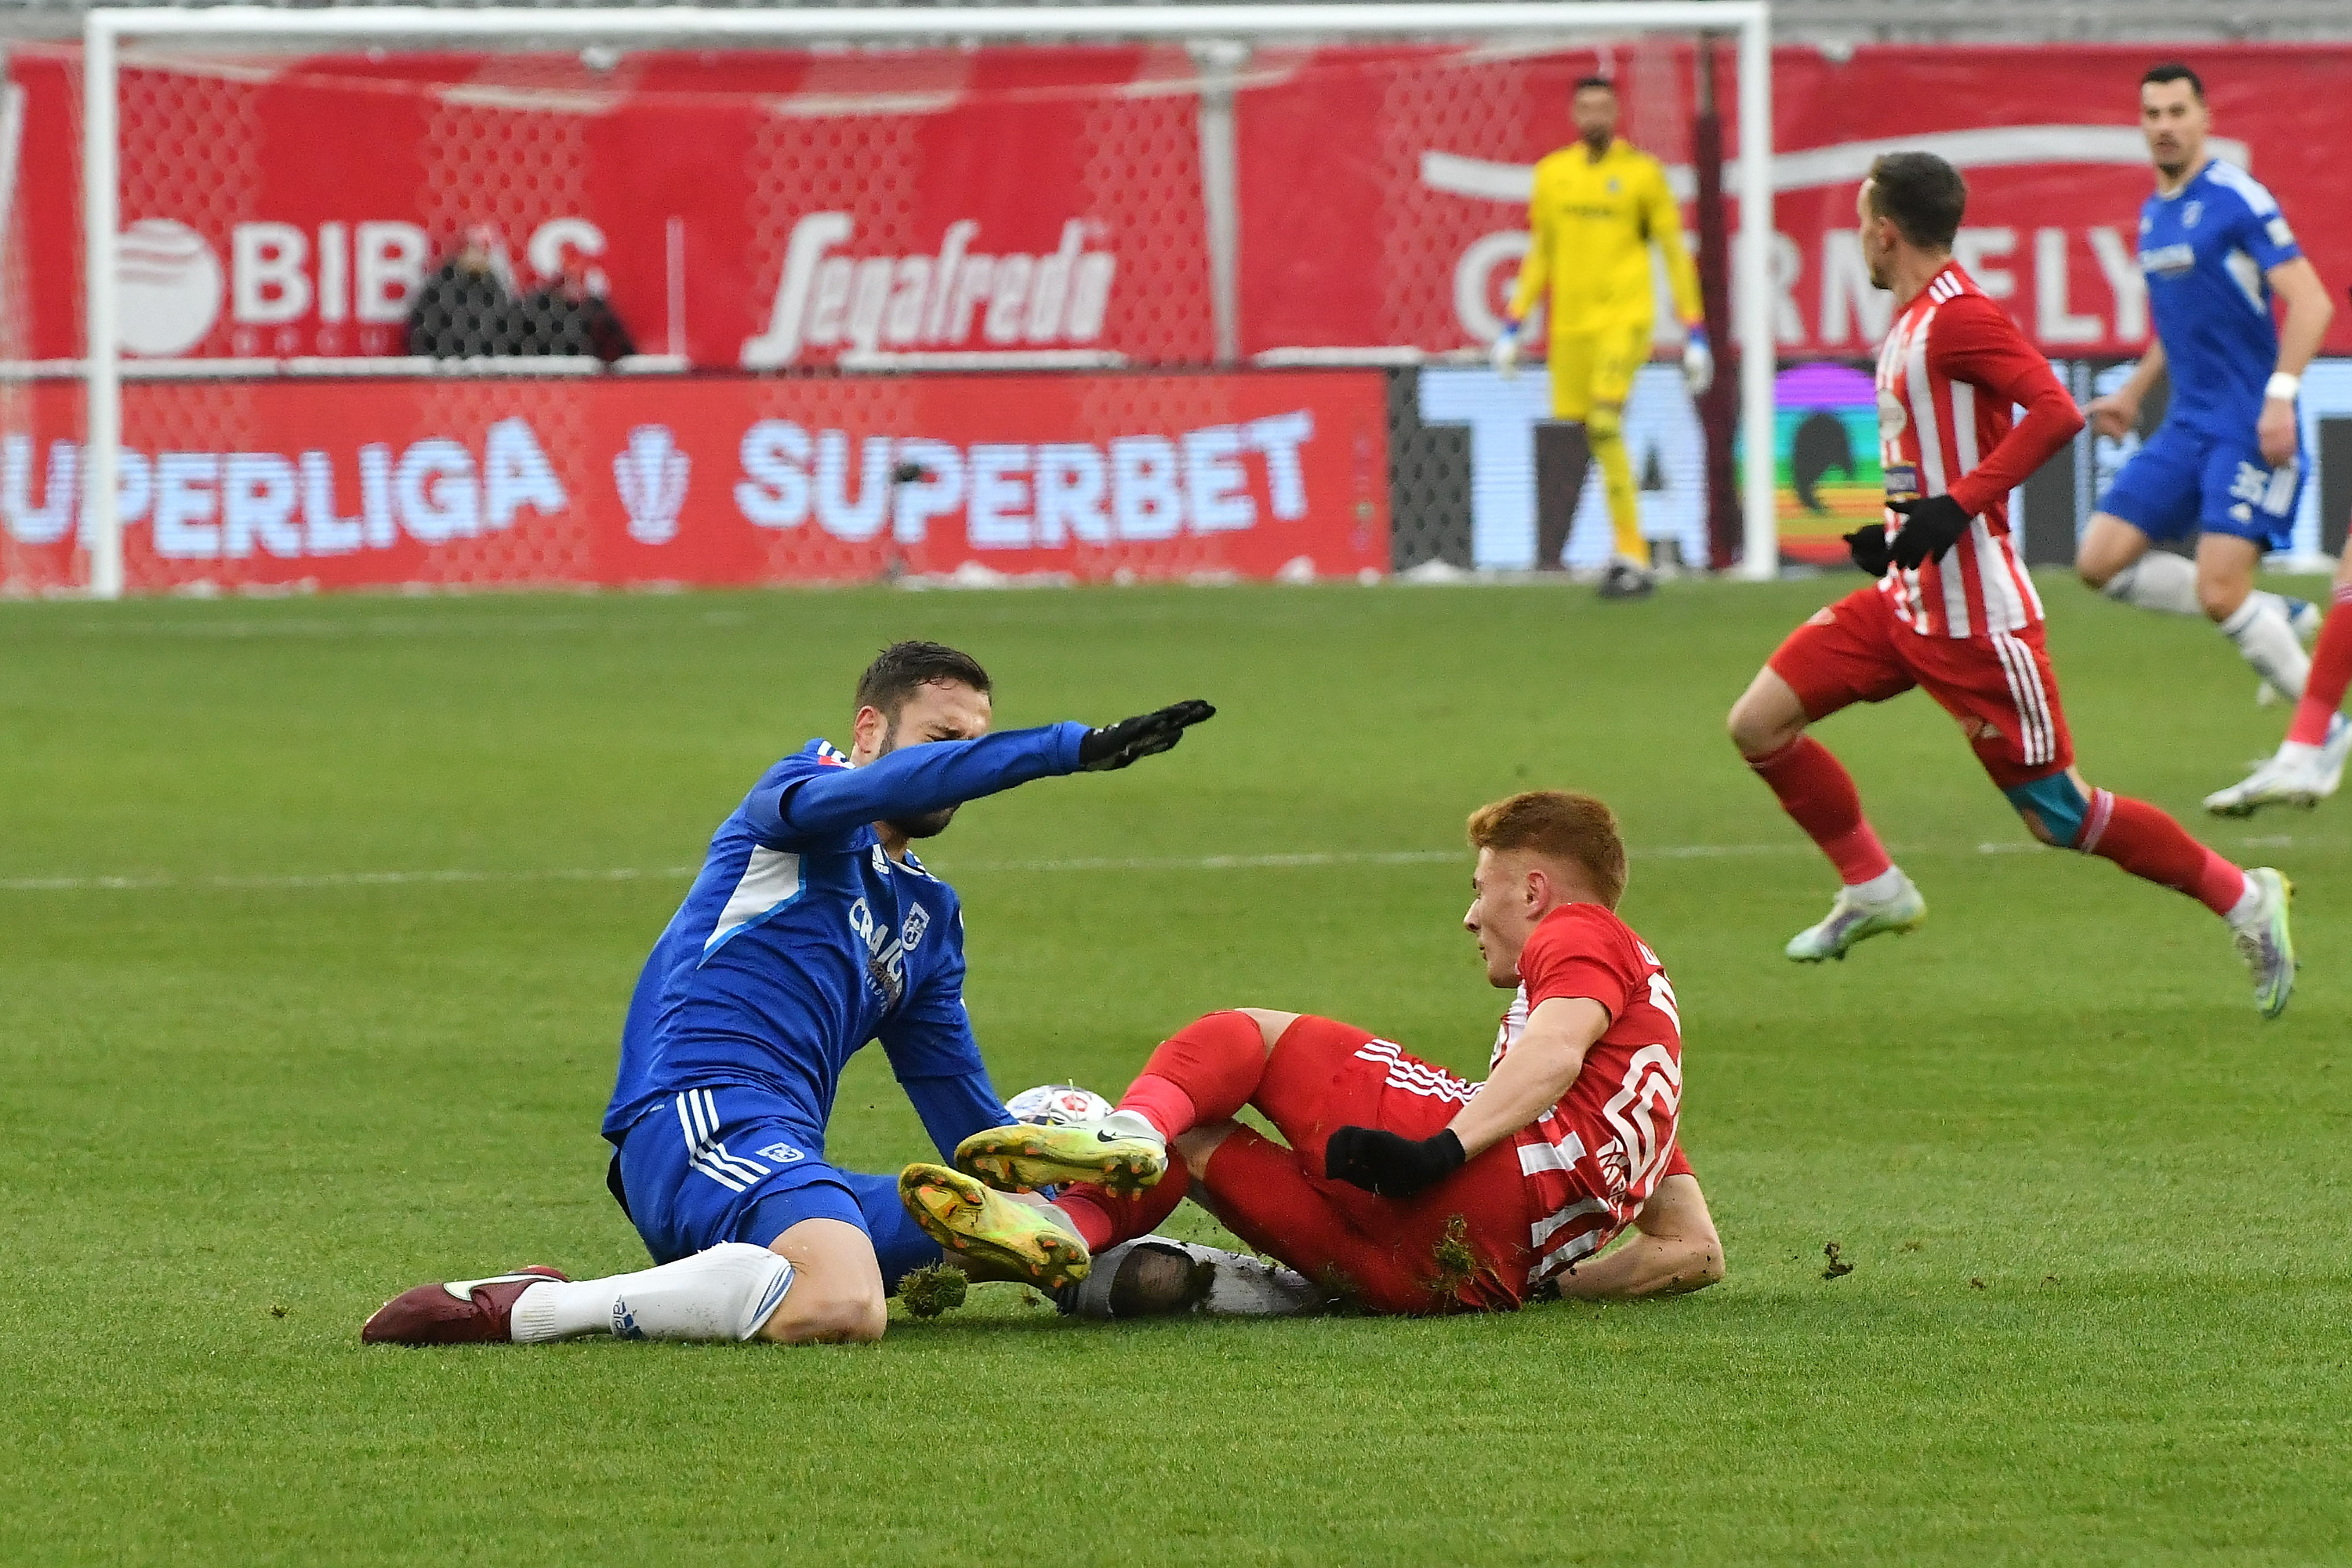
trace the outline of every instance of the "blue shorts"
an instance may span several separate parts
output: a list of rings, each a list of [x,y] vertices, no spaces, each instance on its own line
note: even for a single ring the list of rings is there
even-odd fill
[[[684,1090],[635,1122],[624,1136],[617,1161],[624,1205],[656,1262],[667,1262],[730,1240],[764,1246],[802,1218],[834,1218],[865,1228],[859,1203],[845,1174],[823,1159],[823,1131],[805,1127],[805,1115],[782,1097],[751,1086],[723,1085]]]
[[[2240,437],[2218,437],[2167,422],[2127,460],[2097,505],[2097,510],[2130,523],[2155,541],[2179,539],[2198,531],[2248,539],[2267,552],[2290,547],[2305,466],[2297,457],[2273,468],[2263,458],[2251,426]]]
[[[895,1177],[845,1171],[824,1161],[823,1130],[808,1128],[806,1112],[785,1098],[759,1087],[724,1084],[683,1090],[641,1118],[625,1132],[613,1164],[613,1189],[656,1263],[670,1262],[730,1240],[764,1247],[803,1219],[835,1219],[860,1228],[874,1246],[886,1287],[893,1289],[907,1271],[940,1262],[940,1249],[903,1208]]]

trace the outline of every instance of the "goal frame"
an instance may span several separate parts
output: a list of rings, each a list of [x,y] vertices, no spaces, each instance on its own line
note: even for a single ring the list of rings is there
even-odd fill
[[[1766,580],[1778,574],[1774,380],[1778,369],[1770,271],[1773,206],[1770,0],[1394,0],[1367,3],[726,10],[684,6],[639,9],[382,6],[291,10],[255,6],[91,8],[84,19],[83,184],[86,396],[83,526],[90,596],[113,600],[123,594],[123,541],[117,503],[122,384],[116,250],[121,224],[120,49],[125,39],[387,41],[413,38],[562,42],[695,41],[743,45],[964,38],[1001,42],[1027,38],[1280,39],[1331,35],[1370,37],[1583,35],[1660,31],[1731,35],[1737,41],[1738,160],[1732,190],[1741,207],[1731,262],[1744,471],[1740,577]]]

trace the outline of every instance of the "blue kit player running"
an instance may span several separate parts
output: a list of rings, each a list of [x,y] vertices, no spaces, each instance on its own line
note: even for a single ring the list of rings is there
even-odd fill
[[[2137,248],[2158,337],[2124,387],[2091,403],[2086,411],[2097,434],[2119,440],[2137,426],[2143,399],[2158,376],[2169,373],[2165,419],[2115,479],[2082,539],[2075,563],[2084,582],[2129,604],[2214,620],[2269,686],[2290,700],[2300,699],[2309,666],[2302,647],[2320,625],[2313,605],[2252,588],[2261,556],[2289,544],[2304,469],[2295,403],[2301,374],[2322,343],[2334,308],[2272,195],[2249,174],[2207,153],[2210,117],[2200,80],[2186,65],[2162,64],[2146,72],[2140,87],[2141,125],[2157,174],[2157,190],[2142,206]],[[2149,545],[2199,535],[2194,563]],[[2273,322],[2274,300],[2285,302],[2284,324]]]
[[[769,769],[713,837],[705,866],[646,963],[625,1022],[617,1084],[602,1128],[615,1151],[609,1183],[657,1264],[639,1273],[576,1283],[549,1268],[416,1288],[385,1305],[362,1331],[369,1342],[543,1342],[593,1333],[677,1340],[869,1341],[884,1332],[886,1294],[903,1275],[942,1256],[901,1205],[897,1178],[845,1172],[826,1160],[825,1131],[845,1062],[877,1038],[944,1159],[970,1134],[1013,1121],[986,1074],[963,1004],[963,926],[958,896],[908,848],[944,830],[961,803],[1052,775],[1113,769],[1169,749],[1214,710],[1192,701],[1097,730],[1074,722],[992,735],[989,677],[971,657],[937,644],[908,641],[887,647],[860,679],[850,752],[817,740]],[[989,1193],[953,1222],[976,1247],[959,1247],[965,1271],[1056,1288],[1086,1275],[1087,1248],[1042,1206]]]

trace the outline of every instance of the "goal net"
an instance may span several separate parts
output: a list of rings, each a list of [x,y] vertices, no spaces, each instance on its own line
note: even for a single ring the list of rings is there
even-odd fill
[[[1769,156],[1723,169],[1735,223],[1707,225],[1705,110],[1719,102],[1738,147],[1769,148],[1765,6],[1747,0],[1647,3],[775,11],[225,8],[91,12],[83,46],[16,50],[0,120],[10,198],[0,278],[0,593],[131,593],[320,586],[1370,576],[1416,564],[1532,568],[1538,523],[1573,525],[1567,563],[1606,551],[1598,479],[1558,494],[1542,368],[1503,382],[1483,355],[1522,254],[1531,163],[1573,137],[1566,103],[1581,76],[1618,81],[1626,136],[1667,164],[1692,235],[1769,234]],[[1649,531],[1690,561],[1773,570],[1771,359],[1736,353],[1769,301],[1763,247],[1724,239],[1705,260],[1733,283],[1708,301],[1726,390],[1713,408],[1683,394],[1672,306],[1628,408]],[[1719,470],[1744,429],[1745,501]]]

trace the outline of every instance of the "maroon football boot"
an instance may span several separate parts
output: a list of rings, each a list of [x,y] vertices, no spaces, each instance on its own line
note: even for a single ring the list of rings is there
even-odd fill
[[[569,1282],[569,1276],[547,1266],[531,1266],[514,1272],[491,1278],[422,1285],[396,1297],[376,1311],[362,1328],[362,1342],[415,1345],[509,1342],[514,1304],[528,1287],[544,1281]]]

